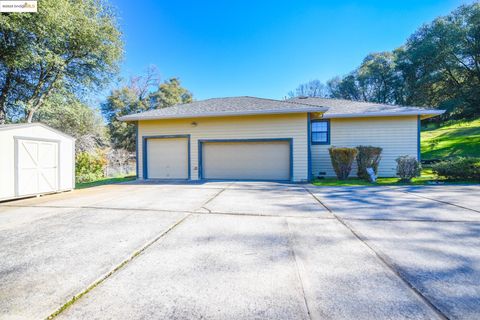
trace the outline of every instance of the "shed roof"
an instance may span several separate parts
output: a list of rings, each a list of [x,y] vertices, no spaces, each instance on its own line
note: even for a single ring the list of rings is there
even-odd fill
[[[49,130],[73,140],[77,140],[75,138],[69,135],[40,122],[34,122],[32,123],[26,123],[10,124],[6,124],[0,125],[0,130],[10,130],[14,129],[21,128],[36,126],[40,126]]]

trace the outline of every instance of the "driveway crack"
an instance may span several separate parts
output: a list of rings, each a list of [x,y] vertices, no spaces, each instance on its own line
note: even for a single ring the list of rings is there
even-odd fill
[[[317,202],[318,202],[333,215],[335,219],[351,232],[353,236],[363,243],[367,248],[371,250],[384,266],[392,272],[409,288],[413,291],[414,295],[422,301],[441,319],[447,320],[450,319],[419,290],[411,283],[408,280],[402,273],[402,271],[397,268],[394,263],[391,262],[387,255],[386,255],[369,243],[368,239],[352,228],[341,218],[338,216],[315,195],[308,189],[306,189]]]
[[[308,317],[311,320],[312,318],[309,306],[306,295],[303,278],[302,279],[302,274],[300,270],[299,263],[294,247],[295,239],[293,232],[292,232],[289,224],[287,219],[285,219],[285,223],[287,227],[288,235],[288,242],[290,250],[291,255],[294,261],[296,273],[298,279],[300,284],[300,287],[304,303]]]
[[[210,214],[211,212],[212,211],[205,206],[208,204],[216,198],[227,189],[232,185],[234,184],[232,183],[231,183],[225,187],[215,194],[201,205],[199,209],[197,209],[197,211],[201,209],[207,210]]]
[[[411,192],[407,190],[399,189],[402,187],[396,188],[392,187],[389,189],[393,190],[408,194],[421,198],[437,202],[453,206],[463,209],[471,211],[478,213],[480,213],[480,210],[473,209],[468,207],[462,206],[451,202],[440,200],[417,194],[418,193]]]
[[[212,214],[212,211],[206,207],[204,206],[203,206],[200,208],[205,210],[210,214]]]
[[[167,229],[163,231],[159,234],[153,239],[145,244],[140,248],[132,253],[129,257],[124,260],[117,265],[111,270],[99,278],[80,292],[75,295],[47,317],[46,320],[50,320],[53,319],[70,307],[78,300],[109,278],[117,272],[124,268],[128,264],[154,244],[162,238],[193,214],[188,214],[173,224]]]

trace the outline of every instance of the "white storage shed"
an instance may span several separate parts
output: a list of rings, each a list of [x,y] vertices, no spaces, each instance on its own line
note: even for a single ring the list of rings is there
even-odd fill
[[[40,123],[32,123],[30,124],[16,124],[0,125],[0,201],[11,199],[56,192],[73,190],[75,185],[75,138]]]

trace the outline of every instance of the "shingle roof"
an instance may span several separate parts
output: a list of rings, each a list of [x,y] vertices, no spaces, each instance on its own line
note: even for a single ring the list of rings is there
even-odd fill
[[[208,117],[265,114],[280,114],[295,113],[324,112],[323,118],[362,117],[385,116],[418,115],[424,117],[428,117],[442,114],[445,110],[430,109],[412,106],[404,106],[363,102],[348,100],[323,98],[299,97],[286,100],[276,100],[245,96],[241,97],[214,98],[205,100],[195,101],[191,103],[181,104],[166,108],[152,110],[140,113],[127,115],[119,118],[119,120],[126,121],[199,117]]]
[[[323,118],[354,117],[363,116],[367,117],[372,116],[379,116],[383,115],[387,116],[392,115],[420,115],[431,116],[444,113],[444,110],[430,109],[412,106],[405,106],[384,104],[338,99],[307,97],[298,97],[287,100],[294,102],[319,106],[327,107],[328,111],[324,114]]]
[[[270,114],[302,113],[311,112],[325,112],[327,108],[295,101],[277,100],[244,96],[242,97],[214,98],[185,104],[181,104],[166,108],[152,110],[140,113],[127,115],[119,118],[119,120],[126,121],[130,121],[158,119],[167,119],[180,118],[218,116],[241,115]]]

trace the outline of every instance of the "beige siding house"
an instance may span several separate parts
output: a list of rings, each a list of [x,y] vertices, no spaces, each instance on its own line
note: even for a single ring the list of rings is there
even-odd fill
[[[334,118],[330,119],[330,144],[312,144],[312,173],[318,175],[335,176],[331,163],[328,148],[332,146],[355,147],[361,145],[370,145],[382,148],[382,158],[378,170],[378,176],[391,177],[396,175],[396,163],[395,159],[402,155],[418,156],[418,136],[417,131],[418,121],[417,116],[400,116],[396,117],[347,118]],[[355,175],[356,169],[356,162],[352,170],[352,175]]]
[[[431,117],[444,112],[439,110],[376,104],[344,100],[313,98],[297,98],[283,101],[250,97],[212,99],[124,116],[120,120],[135,122],[137,126],[137,175],[139,179],[206,180],[271,180],[301,182],[308,181],[317,176],[335,176],[328,152],[329,147],[368,145],[383,147],[382,158],[379,169],[379,176],[395,176],[396,166],[395,159],[403,154],[420,158],[419,147],[420,119]]]

